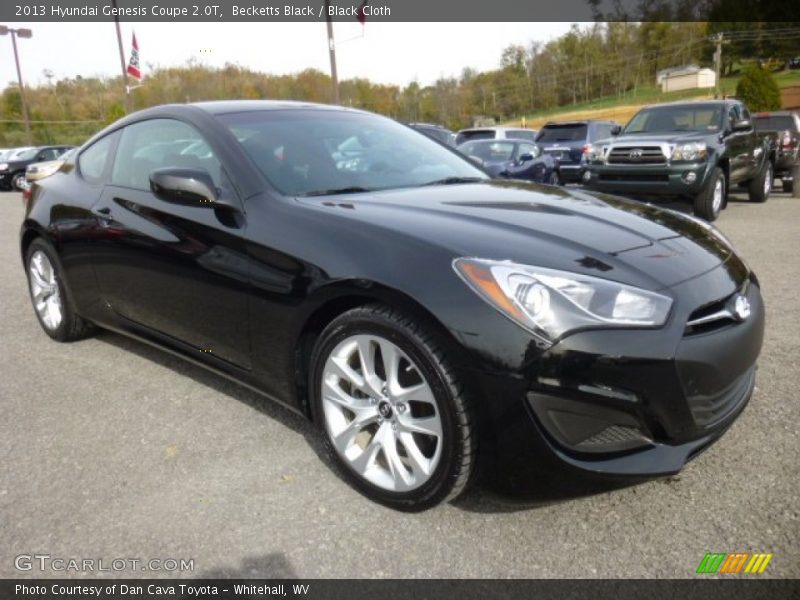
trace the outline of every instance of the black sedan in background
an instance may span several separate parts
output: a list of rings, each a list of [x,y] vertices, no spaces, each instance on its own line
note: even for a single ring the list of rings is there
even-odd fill
[[[536,144],[530,142],[514,140],[475,140],[458,145],[457,150],[481,166],[494,177],[500,177],[524,180],[555,185],[560,184],[559,161],[549,155],[542,155],[541,150]]]
[[[4,160],[0,161],[0,189],[7,190],[13,189],[20,190],[24,189],[26,177],[26,170],[29,165],[36,163],[55,160],[67,151],[74,147],[72,146],[41,146],[27,149]]]
[[[371,498],[401,510],[421,510],[461,494],[472,478],[480,455],[495,471],[540,462],[553,464],[561,478],[582,473],[623,478],[672,474],[719,437],[742,411],[751,395],[765,323],[758,280],[719,232],[691,217],[606,195],[490,178],[469,160],[405,126],[376,115],[343,108],[284,102],[246,101],[163,106],[132,114],[97,134],[51,176],[33,184],[21,232],[20,249],[35,313],[46,335],[63,342],[78,340],[101,326],[167,350],[254,389],[314,421],[334,461],[353,485]],[[195,140],[170,155],[149,151],[172,140]]]

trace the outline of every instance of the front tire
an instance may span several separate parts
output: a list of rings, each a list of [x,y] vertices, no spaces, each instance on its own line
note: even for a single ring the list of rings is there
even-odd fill
[[[310,385],[313,416],[322,434],[327,451],[347,479],[364,495],[391,508],[407,511],[420,511],[456,497],[465,490],[473,472],[476,454],[476,433],[471,405],[436,335],[414,318],[386,306],[375,304],[353,309],[339,316],[326,327],[316,344],[311,358]]]
[[[11,185],[12,189],[18,191],[22,191],[26,180],[25,173],[23,172],[18,172],[12,176]]]
[[[759,175],[749,182],[748,193],[750,202],[762,203],[767,201],[772,188],[773,178],[773,167],[771,161],[767,160]]]
[[[30,295],[35,314],[42,328],[49,337],[60,342],[69,342],[84,338],[94,331],[93,325],[78,315],[66,289],[60,264],[53,248],[39,237],[31,243],[26,253],[25,263]]]
[[[717,219],[725,203],[727,188],[727,184],[724,172],[719,167],[715,167],[708,181],[700,193],[694,199],[694,214],[707,221],[712,222]]]

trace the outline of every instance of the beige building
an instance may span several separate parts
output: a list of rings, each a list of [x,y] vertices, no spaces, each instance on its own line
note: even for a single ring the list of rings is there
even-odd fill
[[[685,69],[672,71],[661,78],[660,83],[662,92],[671,92],[690,89],[711,88],[715,87],[716,79],[715,72],[707,68],[689,67]]]

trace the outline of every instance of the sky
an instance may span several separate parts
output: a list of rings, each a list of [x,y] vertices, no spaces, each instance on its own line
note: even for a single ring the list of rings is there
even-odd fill
[[[571,23],[368,23],[363,28],[359,23],[336,22],[334,26],[339,80],[363,76],[379,83],[405,85],[415,80],[424,86],[443,76],[458,76],[465,66],[481,71],[497,68],[502,50],[511,43],[527,44],[533,40],[546,42],[566,32]],[[210,66],[221,66],[229,62],[263,72],[278,74],[294,73],[310,67],[330,72],[325,23],[125,23],[121,25],[126,61],[130,52],[131,33],[135,30],[140,51],[140,61],[146,76],[149,65],[166,67],[185,64],[190,58]],[[14,27],[30,27],[34,38],[18,40],[24,84],[34,85],[47,82],[43,71],[50,70],[56,79],[76,76],[119,75],[120,64],[114,23],[17,23]],[[0,38],[0,89],[16,79],[10,35]]]

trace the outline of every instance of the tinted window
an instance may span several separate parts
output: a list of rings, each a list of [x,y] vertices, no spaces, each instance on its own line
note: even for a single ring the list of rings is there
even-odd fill
[[[719,131],[721,127],[724,107],[720,105],[713,106],[703,105],[676,105],[647,108],[637,113],[625,127],[624,133],[643,133],[688,131],[707,132]]]
[[[227,125],[255,165],[277,190],[287,195],[314,195],[347,188],[358,188],[370,190],[416,186],[451,177],[467,177],[486,178],[485,174],[476,168],[466,159],[455,154],[423,135],[391,120],[375,115],[335,110],[269,110],[246,112],[221,116],[220,120]]]
[[[459,147],[459,150],[464,154],[477,157],[486,162],[504,162],[512,159],[516,145],[514,142],[498,141],[492,142],[478,141],[476,142],[469,142]]]
[[[182,122],[170,119],[154,119],[133,124],[123,130],[112,173],[111,182],[117,185],[145,190],[150,190],[149,177],[151,172],[157,168],[172,167],[196,168],[206,170],[211,176],[216,185],[220,187],[221,166],[211,149],[199,133],[191,126]]]
[[[786,130],[797,131],[794,118],[788,115],[786,116],[771,116],[765,117],[757,116],[755,119],[755,128],[759,131],[781,131]]]
[[[80,154],[77,162],[80,173],[83,178],[90,183],[98,183],[101,181],[107,165],[115,136],[112,134],[106,136],[94,143]]]
[[[494,139],[496,135],[494,130],[469,130],[467,131],[463,131],[457,134],[456,139],[456,144],[459,145],[467,141],[487,139]]]
[[[563,142],[582,141],[586,139],[587,133],[587,124],[554,124],[544,126],[540,131],[537,141],[541,143]]]
[[[602,123],[598,123],[594,125],[592,141],[606,139],[612,137],[611,132],[614,126],[613,124]]]
[[[56,159],[60,154],[60,150],[55,148],[50,148],[41,151],[36,158],[41,161],[48,161]]]
[[[519,129],[521,130],[506,130],[506,138],[534,141],[535,137],[535,132],[531,130]]]
[[[534,144],[523,143],[519,145],[518,150],[517,157],[521,156],[525,154],[529,154],[535,157],[539,155],[540,151],[539,147]]]

